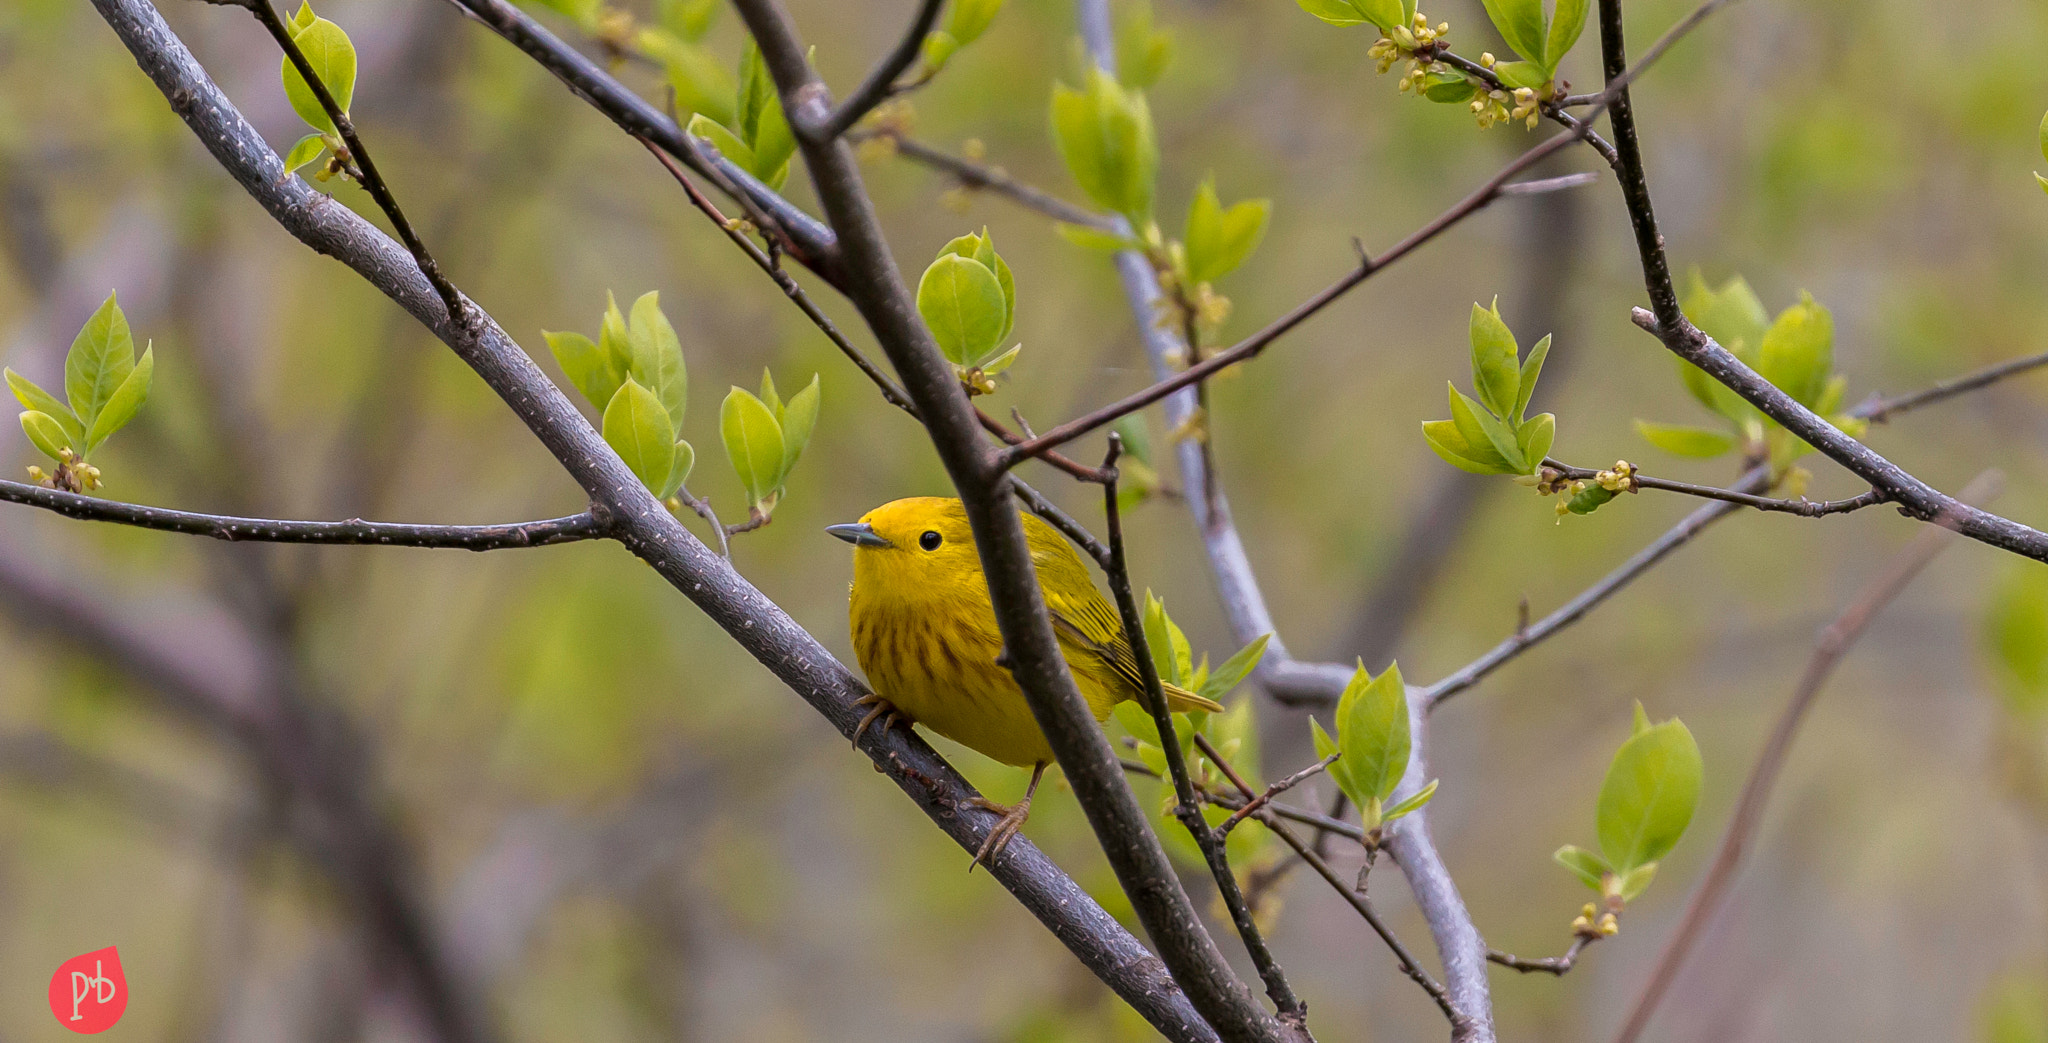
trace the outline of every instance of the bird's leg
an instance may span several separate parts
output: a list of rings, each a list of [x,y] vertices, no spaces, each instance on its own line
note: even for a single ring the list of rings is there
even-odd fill
[[[1003,817],[993,827],[970,863],[969,872],[978,864],[990,864],[1027,821],[1033,796],[1048,765],[1044,761],[1035,765],[1025,796],[1015,806],[1006,806],[979,796],[970,799],[967,803],[999,814]]]
[[[875,693],[871,692],[856,701],[855,705],[872,707],[859,723],[852,737],[852,744],[857,749],[861,739],[870,726],[880,718],[884,731],[901,721],[908,722],[909,718],[889,701]]]

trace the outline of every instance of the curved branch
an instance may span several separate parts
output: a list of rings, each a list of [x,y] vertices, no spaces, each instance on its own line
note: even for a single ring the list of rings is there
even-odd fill
[[[447,324],[445,309],[406,251],[359,216],[286,173],[278,158],[221,93],[147,0],[93,0],[94,6],[215,160],[289,232],[312,248],[346,264],[441,338],[497,392],[593,499],[616,519],[617,537],[842,733],[851,737],[864,713],[855,703],[867,690],[846,667],[663,508],[521,349],[481,308],[474,308],[475,325],[467,335]],[[1174,1040],[1208,1041],[1217,1038],[1159,961],[1028,840],[1019,836],[994,863],[990,873],[1090,969],[1161,1032]],[[979,847],[998,817],[972,808],[973,788],[926,744],[906,729],[868,730],[859,747],[943,831],[969,852]]]
[[[79,520],[106,522],[159,531],[209,537],[219,540],[322,545],[378,545],[482,551],[533,547],[603,538],[610,534],[610,527],[588,511],[576,515],[528,522],[474,526],[373,522],[356,519],[341,521],[275,520],[204,514],[114,501],[7,480],[0,480],[0,500],[32,506]]]
[[[825,118],[814,125],[797,127],[800,131],[822,141],[829,141],[844,134],[862,118],[894,93],[896,80],[917,58],[924,40],[934,25],[945,0],[921,0],[920,10],[893,52],[878,64],[852,94]]]
[[[1802,497],[1795,499],[1760,496],[1742,489],[1725,489],[1631,473],[1626,480],[1631,489],[1647,489],[1670,492],[1747,507],[1763,512],[1784,513],[1813,518],[1849,513],[1888,501],[1886,495],[1877,489],[1843,500],[1815,501]],[[1563,481],[1596,480],[1602,475],[1610,472],[1573,466],[1546,457],[1542,473],[1554,473]]]

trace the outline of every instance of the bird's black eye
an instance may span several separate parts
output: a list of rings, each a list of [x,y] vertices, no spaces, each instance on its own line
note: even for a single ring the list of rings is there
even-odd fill
[[[934,551],[941,545],[942,535],[936,531],[927,530],[919,537],[919,546],[926,551]]]

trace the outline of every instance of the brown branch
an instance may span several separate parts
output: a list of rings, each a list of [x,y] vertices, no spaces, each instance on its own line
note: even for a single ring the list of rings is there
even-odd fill
[[[893,51],[871,71],[868,76],[845,101],[816,123],[796,126],[797,131],[817,140],[828,141],[843,135],[871,111],[896,93],[896,80],[917,58],[923,43],[936,21],[944,0],[921,0],[918,13]]]
[[[1541,958],[1524,958],[1500,950],[1488,949],[1488,961],[1525,973],[1547,973],[1561,977],[1574,967],[1578,958],[1588,946],[1599,939],[1599,935],[1584,933],[1575,934],[1573,942],[1561,956]]]
[[[1068,202],[1012,177],[999,167],[973,162],[908,137],[897,128],[877,128],[863,139],[888,141],[894,151],[905,158],[949,175],[961,185],[970,189],[991,191],[1026,208],[1065,223],[1106,230],[1112,226],[1111,218]]]
[[[1950,519],[1942,518],[1930,530],[1922,532],[1875,577],[1820,635],[1806,668],[1750,771],[1712,862],[1694,890],[1680,922],[1616,1036],[1616,1043],[1631,1043],[1638,1038],[1722,900],[1761,823],[1763,811],[1787,758],[1798,728],[1837,666],[1874,620],[1949,543]],[[1962,496],[1979,501],[1994,496],[2003,479],[1995,472],[1987,472],[1974,479]]]
[[[1985,388],[2011,377],[2030,372],[2048,364],[2048,351],[1998,363],[1967,375],[1939,383],[1917,392],[1886,398],[1875,395],[1855,412],[1874,423],[1886,423],[1893,417],[1959,395]]]
[[[1247,817],[1256,814],[1271,804],[1273,798],[1322,772],[1340,757],[1341,753],[1334,752],[1318,762],[1300,770],[1268,786],[1263,792],[1240,805],[1225,821],[1216,827],[1218,833],[1227,834]]]

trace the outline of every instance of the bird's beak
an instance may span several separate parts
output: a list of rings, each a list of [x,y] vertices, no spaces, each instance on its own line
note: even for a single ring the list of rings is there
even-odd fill
[[[857,547],[866,547],[887,548],[893,546],[867,523],[844,523],[826,526],[826,532]]]

